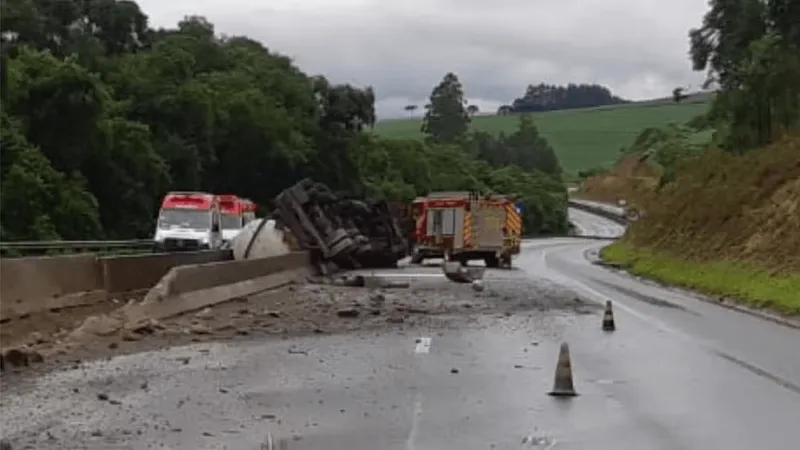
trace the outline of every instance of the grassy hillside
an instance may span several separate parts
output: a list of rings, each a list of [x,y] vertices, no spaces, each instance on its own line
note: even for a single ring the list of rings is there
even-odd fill
[[[684,162],[676,180],[658,192],[640,189],[637,202],[644,212],[643,217],[632,226],[624,239],[604,251],[605,258],[627,265],[638,274],[747,302],[758,306],[771,307],[789,314],[800,314],[800,139],[795,138],[738,156],[713,150]]]
[[[671,98],[658,99],[634,103],[586,109],[554,111],[535,115],[535,122],[540,131],[548,140],[555,150],[565,171],[574,172],[603,165],[608,166],[615,161],[621,148],[628,147],[642,130],[648,127],[660,127],[672,122],[683,123],[707,110],[710,98],[709,94],[696,94],[676,105]],[[375,132],[386,138],[421,138],[419,118],[411,119],[398,119],[382,121],[376,125]],[[514,115],[506,116],[482,115],[473,119],[473,129],[495,133],[503,132],[512,133],[516,128],[518,118]]]

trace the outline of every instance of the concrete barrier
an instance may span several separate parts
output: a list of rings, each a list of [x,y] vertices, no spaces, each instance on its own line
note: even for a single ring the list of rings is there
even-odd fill
[[[305,252],[293,252],[287,254],[273,257],[195,265],[187,265],[173,268],[175,275],[168,292],[173,295],[230,284],[260,277],[283,271],[309,266],[309,255]]]
[[[60,306],[59,298],[63,298],[66,307],[84,297],[95,300],[99,297],[94,294],[102,290],[103,286],[97,261],[94,255],[72,255],[59,257],[39,257],[0,259],[0,319],[23,316],[44,309],[56,308]],[[73,294],[88,294],[78,296]]]
[[[274,257],[183,266],[173,268],[147,294],[141,303],[128,305],[124,309],[128,328],[133,328],[144,321],[152,319],[162,319],[203,308],[239,297],[251,295],[258,292],[273,289],[302,280],[309,272],[309,255],[305,252],[293,252],[288,254]]]
[[[100,257],[90,254],[49,257],[11,258],[0,259],[0,320],[12,319],[43,311],[98,303],[107,299],[112,295],[133,291],[140,291],[151,287],[175,266],[230,260],[233,254],[229,251],[201,251],[201,252]]]
[[[110,294],[147,289],[153,286],[171,269],[176,266],[199,264],[232,260],[233,256],[230,250],[224,251],[203,251],[183,253],[172,253],[137,255],[106,257],[98,258],[103,277],[103,289]]]

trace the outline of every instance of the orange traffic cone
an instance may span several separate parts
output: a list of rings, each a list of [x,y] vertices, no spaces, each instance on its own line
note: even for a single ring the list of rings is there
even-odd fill
[[[608,332],[616,330],[613,314],[612,305],[611,301],[607,301],[605,309],[603,316],[602,326],[602,330]]]
[[[578,395],[574,388],[570,357],[568,343],[562,343],[560,349],[555,375],[554,388],[547,394],[551,396],[562,397],[572,397]]]

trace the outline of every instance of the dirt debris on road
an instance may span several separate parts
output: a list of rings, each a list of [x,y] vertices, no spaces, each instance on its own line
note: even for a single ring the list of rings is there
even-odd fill
[[[26,340],[16,339],[16,347],[38,361],[45,360],[45,364],[32,364],[31,367],[46,371],[65,364],[74,365],[78,361],[110,357],[117,354],[132,353],[191,343],[268,336],[285,337],[304,334],[345,333],[357,330],[422,325],[442,325],[449,320],[482,314],[497,313],[499,317],[523,310],[567,309],[571,312],[596,312],[596,306],[561,290],[533,285],[530,279],[486,280],[482,290],[477,290],[468,284],[459,285],[442,280],[405,283],[384,283],[385,288],[370,288],[328,284],[299,284],[227,302],[162,321],[150,320],[133,329],[125,329],[120,309],[87,317],[71,330],[63,329],[55,333],[29,332]],[[9,365],[27,366],[35,361],[16,361]]]

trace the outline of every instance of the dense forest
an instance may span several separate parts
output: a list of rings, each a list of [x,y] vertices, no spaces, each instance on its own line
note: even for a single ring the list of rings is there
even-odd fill
[[[10,240],[90,239],[150,237],[161,197],[169,190],[201,190],[247,196],[267,209],[278,191],[307,176],[355,194],[405,201],[432,190],[474,189],[517,195],[526,206],[525,224],[528,234],[562,233],[567,229],[566,196],[555,154],[529,119],[521,118],[518,132],[497,138],[468,133],[470,117],[458,77],[450,73],[433,89],[423,124],[427,141],[382,140],[368,132],[375,120],[373,89],[333,83],[324,77],[305,74],[288,58],[245,36],[218,37],[212,24],[201,17],[188,17],[171,29],[151,29],[147,17],[134,1],[100,0],[6,0],[2,2],[2,128],[0,136],[0,239]]]
[[[537,85],[529,85],[522,97],[514,99],[511,105],[503,105],[498,108],[498,114],[523,113],[528,113],[585,108],[627,103],[624,99],[613,95],[609,89],[603,86],[595,84],[569,84],[565,86],[560,86],[541,83]]]

